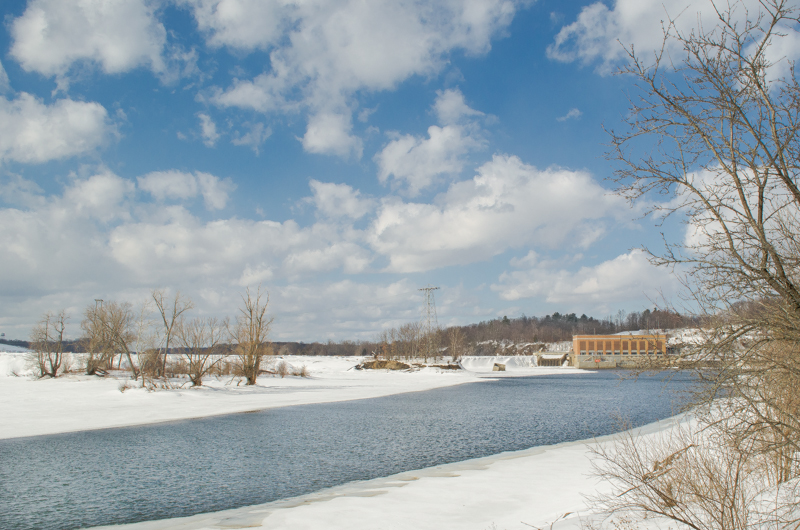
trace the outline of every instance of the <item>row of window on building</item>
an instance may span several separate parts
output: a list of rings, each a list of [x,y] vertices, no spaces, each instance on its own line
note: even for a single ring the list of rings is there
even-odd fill
[[[573,351],[578,355],[642,355],[667,354],[667,335],[632,335],[628,336],[612,335],[578,335],[573,337]]]

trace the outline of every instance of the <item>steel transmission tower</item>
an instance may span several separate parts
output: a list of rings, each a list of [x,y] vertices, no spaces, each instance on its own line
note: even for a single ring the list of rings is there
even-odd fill
[[[424,349],[426,361],[428,357],[434,357],[438,354],[436,341],[433,333],[438,329],[438,325],[435,302],[434,291],[439,289],[439,287],[434,287],[429,285],[426,287],[418,289],[424,292],[425,302],[423,306],[423,327],[425,344]]]

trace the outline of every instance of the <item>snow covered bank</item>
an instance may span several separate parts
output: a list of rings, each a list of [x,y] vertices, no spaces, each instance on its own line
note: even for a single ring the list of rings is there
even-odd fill
[[[26,376],[24,353],[0,353],[0,439],[155,423],[295,405],[333,402],[378,397],[407,392],[420,391],[478,381],[488,377],[574,373],[570,370],[558,368],[530,368],[503,373],[481,374],[473,372],[426,368],[412,373],[352,369],[363,359],[359,357],[284,357],[294,367],[307,366],[311,378],[262,376],[255,387],[236,386],[229,376],[207,378],[201,388],[185,387],[166,391],[148,392],[126,376],[101,378],[79,375],[37,380]]]
[[[157,530],[174,529],[191,530],[228,528],[370,530],[386,528],[415,530],[452,528],[462,530],[512,530],[545,527],[558,520],[552,529],[578,530],[589,515],[583,496],[608,487],[590,476],[591,466],[587,443],[610,443],[617,434],[590,441],[580,441],[540,447],[403,473],[384,478],[347,484],[307,495],[266,504],[184,518],[107,527],[128,530]],[[675,417],[648,425],[636,430],[643,437],[651,436],[676,424],[681,418]]]
[[[201,388],[186,387],[165,391],[149,392],[127,378],[103,378],[75,375],[51,379],[34,380],[29,377],[14,377],[11,372],[24,373],[24,360],[21,354],[0,353],[0,438],[9,438],[145,424],[295,405],[351,400],[443,387],[478,380],[476,374],[428,369],[413,373],[365,372],[350,370],[361,358],[300,358],[286,357],[292,366],[308,366],[311,378],[262,376],[256,386],[235,385],[230,376],[208,377]],[[134,388],[120,390],[126,383]]]

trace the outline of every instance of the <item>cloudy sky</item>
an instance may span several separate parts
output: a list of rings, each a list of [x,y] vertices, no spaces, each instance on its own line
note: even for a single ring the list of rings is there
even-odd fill
[[[563,1],[551,0],[5,0],[0,40],[0,332],[22,339],[42,312],[64,308],[72,315],[70,335],[79,335],[80,312],[96,298],[142,302],[153,287],[179,290],[194,299],[197,315],[232,315],[242,289],[262,285],[270,291],[275,340],[360,339],[419,317],[422,298],[417,288],[436,284],[440,324],[469,323],[496,317],[576,312],[597,316],[652,307],[660,291],[671,297],[676,284],[666,271],[651,267],[636,247],[659,244],[660,230],[608,190],[613,167],[604,157],[608,139],[602,128],[618,128],[625,116],[633,80],[612,74],[624,58],[621,42],[645,51],[660,44],[661,20],[678,13],[687,25],[709,17],[707,1],[671,0]],[[680,227],[666,227],[670,235],[680,238]]]

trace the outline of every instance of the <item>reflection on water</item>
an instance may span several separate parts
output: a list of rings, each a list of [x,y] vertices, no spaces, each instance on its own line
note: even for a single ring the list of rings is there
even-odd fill
[[[619,413],[636,426],[677,414],[682,391],[692,384],[683,374],[665,383],[660,376],[618,381],[618,371],[582,374],[510,378],[427,391],[349,402],[301,406],[165,424],[7,440],[0,440],[0,529],[67,529],[183,516],[269,502],[349,482],[540,445],[583,439],[615,432]]]

